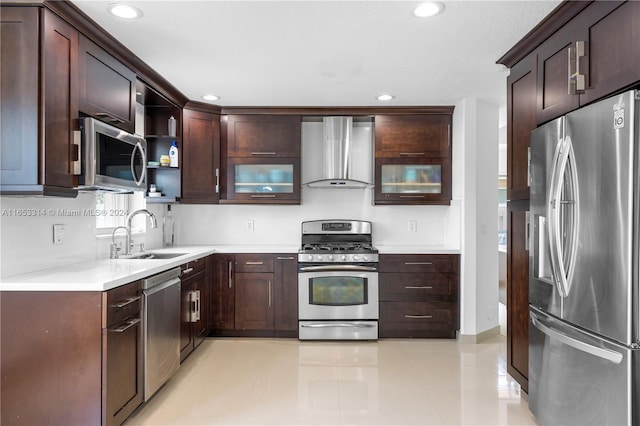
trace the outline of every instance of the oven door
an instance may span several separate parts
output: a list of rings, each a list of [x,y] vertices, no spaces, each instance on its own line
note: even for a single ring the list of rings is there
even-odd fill
[[[299,320],[375,320],[379,319],[378,300],[378,273],[374,271],[362,271],[360,266],[338,265],[324,265],[320,267],[313,267],[316,271],[299,273]],[[306,268],[300,267],[302,271]]]

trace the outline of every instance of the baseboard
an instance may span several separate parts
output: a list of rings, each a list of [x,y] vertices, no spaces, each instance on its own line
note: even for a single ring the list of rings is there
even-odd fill
[[[500,335],[500,327],[499,325],[484,331],[476,335],[472,335],[458,334],[458,343],[465,344],[476,344],[489,339],[495,336]]]

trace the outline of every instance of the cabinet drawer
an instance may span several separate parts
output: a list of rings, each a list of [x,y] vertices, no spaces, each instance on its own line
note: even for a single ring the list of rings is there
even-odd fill
[[[235,256],[236,258],[236,272],[274,272],[274,256],[270,254],[239,254]]]
[[[421,301],[451,301],[454,288],[454,283],[449,275],[445,274],[392,273],[379,273],[379,293],[381,301],[412,301],[416,302]]]
[[[449,326],[453,323],[455,307],[452,303],[405,302],[404,302],[380,302],[380,323],[393,323],[403,328],[424,326],[428,324],[439,323]]]
[[[457,255],[380,255],[379,272],[454,272],[457,268]]]
[[[182,278],[183,280],[190,277],[190,276],[206,270],[208,257],[197,259],[186,263],[186,264],[181,265],[182,273]]]
[[[104,304],[106,313],[105,327],[109,327],[130,317],[140,313],[142,304],[141,299],[141,281],[137,281],[132,283],[118,287],[108,291],[103,294],[103,300],[107,299]]]

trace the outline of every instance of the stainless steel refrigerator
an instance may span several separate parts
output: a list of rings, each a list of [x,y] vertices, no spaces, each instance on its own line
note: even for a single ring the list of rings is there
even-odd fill
[[[529,406],[539,423],[545,425],[640,425],[640,351],[639,230],[640,190],[638,167],[640,91],[628,91],[570,113],[534,130],[531,139],[530,233],[529,248],[530,272],[529,305]]]

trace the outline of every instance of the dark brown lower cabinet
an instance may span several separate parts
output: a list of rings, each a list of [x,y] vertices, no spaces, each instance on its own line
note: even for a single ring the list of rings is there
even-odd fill
[[[214,317],[212,334],[224,336],[297,337],[297,256],[293,254],[282,254],[244,253],[232,255],[223,254],[214,256],[215,274],[212,309]]]
[[[380,255],[379,274],[380,317],[379,324],[379,338],[431,337],[455,338],[459,325],[459,293],[458,289],[459,275],[459,255],[418,255],[409,254],[405,255]]]
[[[524,391],[528,392],[528,361],[529,339],[529,316],[528,312],[529,290],[529,254],[527,248],[527,213],[529,209],[529,199],[520,201],[510,201],[507,207],[508,221],[507,258],[507,336],[507,371],[521,386]]]
[[[143,393],[140,281],[105,292],[2,292],[0,296],[0,335],[1,405],[0,424],[5,425],[119,425],[142,403]]]
[[[209,332],[210,298],[210,294],[211,290],[209,269],[210,257],[206,257],[190,262],[182,266],[181,291],[182,305],[181,312],[181,326],[180,341],[181,363],[202,342]]]

